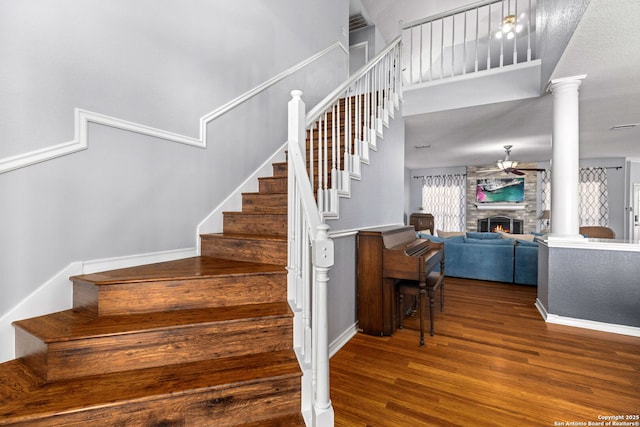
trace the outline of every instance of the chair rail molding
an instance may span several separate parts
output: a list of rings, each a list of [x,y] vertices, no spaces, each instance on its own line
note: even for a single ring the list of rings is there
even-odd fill
[[[0,174],[46,161],[87,149],[89,145],[88,136],[88,129],[89,123],[98,124],[191,146],[203,149],[207,148],[207,124],[225,114],[239,105],[255,96],[337,48],[348,54],[348,50],[342,42],[338,41],[333,44],[291,67],[200,118],[199,137],[192,137],[102,114],[78,108],[74,108],[74,139],[70,141],[12,156],[0,158]]]

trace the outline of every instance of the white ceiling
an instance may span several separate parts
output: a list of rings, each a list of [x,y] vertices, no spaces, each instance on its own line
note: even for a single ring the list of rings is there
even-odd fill
[[[586,74],[580,89],[580,158],[604,158],[623,157],[640,162],[640,126],[624,130],[610,130],[613,126],[640,122],[640,0],[591,0],[553,74],[552,79]],[[489,165],[504,156],[503,145],[513,145],[512,159],[520,161],[548,161],[551,153],[552,95],[546,94],[541,97],[406,117],[406,167],[413,169],[419,168],[476,165]],[[392,40],[399,32],[399,21],[408,22],[475,2],[466,0],[356,0],[351,13],[361,11],[378,29],[386,40]],[[432,145],[430,149],[415,150],[415,146]]]

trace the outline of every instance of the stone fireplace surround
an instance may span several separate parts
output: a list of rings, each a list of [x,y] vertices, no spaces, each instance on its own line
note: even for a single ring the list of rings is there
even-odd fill
[[[498,177],[505,178],[505,174],[491,175],[481,174],[476,171],[481,170],[491,169],[496,166],[493,165],[489,166],[467,166],[467,192],[466,215],[467,231],[480,231],[479,225],[479,221],[491,217],[508,217],[522,224],[519,233],[529,233],[537,230],[537,173],[534,171],[526,171],[524,176],[525,180],[525,199],[519,210],[513,210],[505,207],[493,209],[483,206],[483,209],[479,209],[476,205],[476,189],[477,179],[482,178]],[[536,163],[531,164],[520,164],[524,168],[536,168]],[[513,234],[517,231],[511,231]]]

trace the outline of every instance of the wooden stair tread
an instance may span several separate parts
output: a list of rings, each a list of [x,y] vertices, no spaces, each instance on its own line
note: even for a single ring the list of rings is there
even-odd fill
[[[201,278],[217,276],[245,275],[271,273],[283,273],[283,267],[278,265],[221,259],[212,257],[203,256],[132,267],[70,277],[74,281],[80,281],[100,285],[119,284],[124,283],[195,278]]]
[[[290,414],[259,421],[246,423],[236,427],[292,427],[299,426],[303,427],[306,425],[304,421],[302,414]]]
[[[253,321],[257,319],[292,317],[288,302],[276,302],[274,303],[251,304],[200,309],[171,311],[121,316],[106,316],[98,317],[84,310],[67,310],[15,322],[14,325],[35,336],[47,343],[68,341],[135,333],[145,331],[187,328],[205,324],[246,321]]]
[[[271,235],[261,235],[238,233],[211,233],[200,235],[204,238],[214,236],[219,239],[250,240],[262,240],[282,242],[288,240],[287,236]]]
[[[276,216],[278,217],[285,216],[286,218],[287,214],[285,213],[273,213],[257,212],[235,211],[224,211],[223,213],[224,215],[228,215],[243,216],[243,215],[250,216]]]
[[[205,390],[227,389],[235,386],[268,381],[278,378],[284,379],[300,377],[301,372],[293,350],[262,353],[144,369],[126,372],[121,372],[49,383],[43,383],[23,364],[18,359],[0,364],[0,399],[3,403],[0,407],[0,425],[36,420],[44,415],[84,411],[92,408],[116,406],[120,402],[150,401],[200,393]]]

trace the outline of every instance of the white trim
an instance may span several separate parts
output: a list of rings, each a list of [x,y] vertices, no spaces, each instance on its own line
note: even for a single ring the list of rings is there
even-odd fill
[[[350,229],[339,231],[334,232],[330,232],[329,235],[332,239],[347,237],[356,235],[359,231],[364,230],[373,229],[382,227],[395,226],[406,226],[402,223],[391,223],[389,224],[379,225],[363,227],[355,229]]]
[[[484,77],[494,75],[499,75],[503,73],[510,73],[516,70],[522,70],[539,68],[543,62],[539,59],[529,61],[500,67],[499,67],[462,74],[449,77],[435,79],[420,83],[413,84],[407,83],[402,87],[403,93],[419,90],[444,83],[455,82],[469,80],[479,77]]]
[[[474,204],[478,210],[525,210],[525,204],[511,204],[489,203],[484,204],[478,203]]]
[[[548,313],[540,300],[536,299],[535,305],[545,321],[545,322],[555,324],[594,330],[603,332],[640,337],[640,328],[626,325],[612,324],[590,320],[567,317],[551,314]]]
[[[339,41],[293,66],[249,91],[200,118],[199,137],[195,138],[156,128],[118,118],[78,108],[74,108],[74,139],[71,141],[0,159],[0,174],[87,149],[89,145],[88,136],[88,123],[98,124],[153,137],[192,146],[203,149],[207,148],[207,124],[213,120],[223,115],[243,102],[262,92],[271,86],[298,71],[336,48],[341,48],[348,56],[348,49]]]
[[[82,262],[82,270],[80,274],[89,274],[97,272],[130,267],[187,258],[197,256],[197,252],[196,248],[185,248],[179,249],[140,254],[109,258],[86,261]]]
[[[329,347],[329,358],[333,357],[342,347],[348,343],[350,339],[354,337],[358,332],[357,326],[357,322],[350,326],[332,342]]]
[[[640,244],[629,241],[610,239],[584,238],[568,239],[554,239],[552,235],[548,235],[546,239],[543,241],[548,247],[573,249],[590,250],[624,251],[633,252],[640,252]]]
[[[30,318],[72,308],[72,300],[73,288],[68,277],[83,274],[89,274],[94,272],[160,262],[189,257],[196,255],[196,248],[182,249],[101,259],[94,260],[73,262],[54,275],[11,309],[0,318],[0,363],[13,359],[15,355],[15,335],[12,323],[18,320]]]

